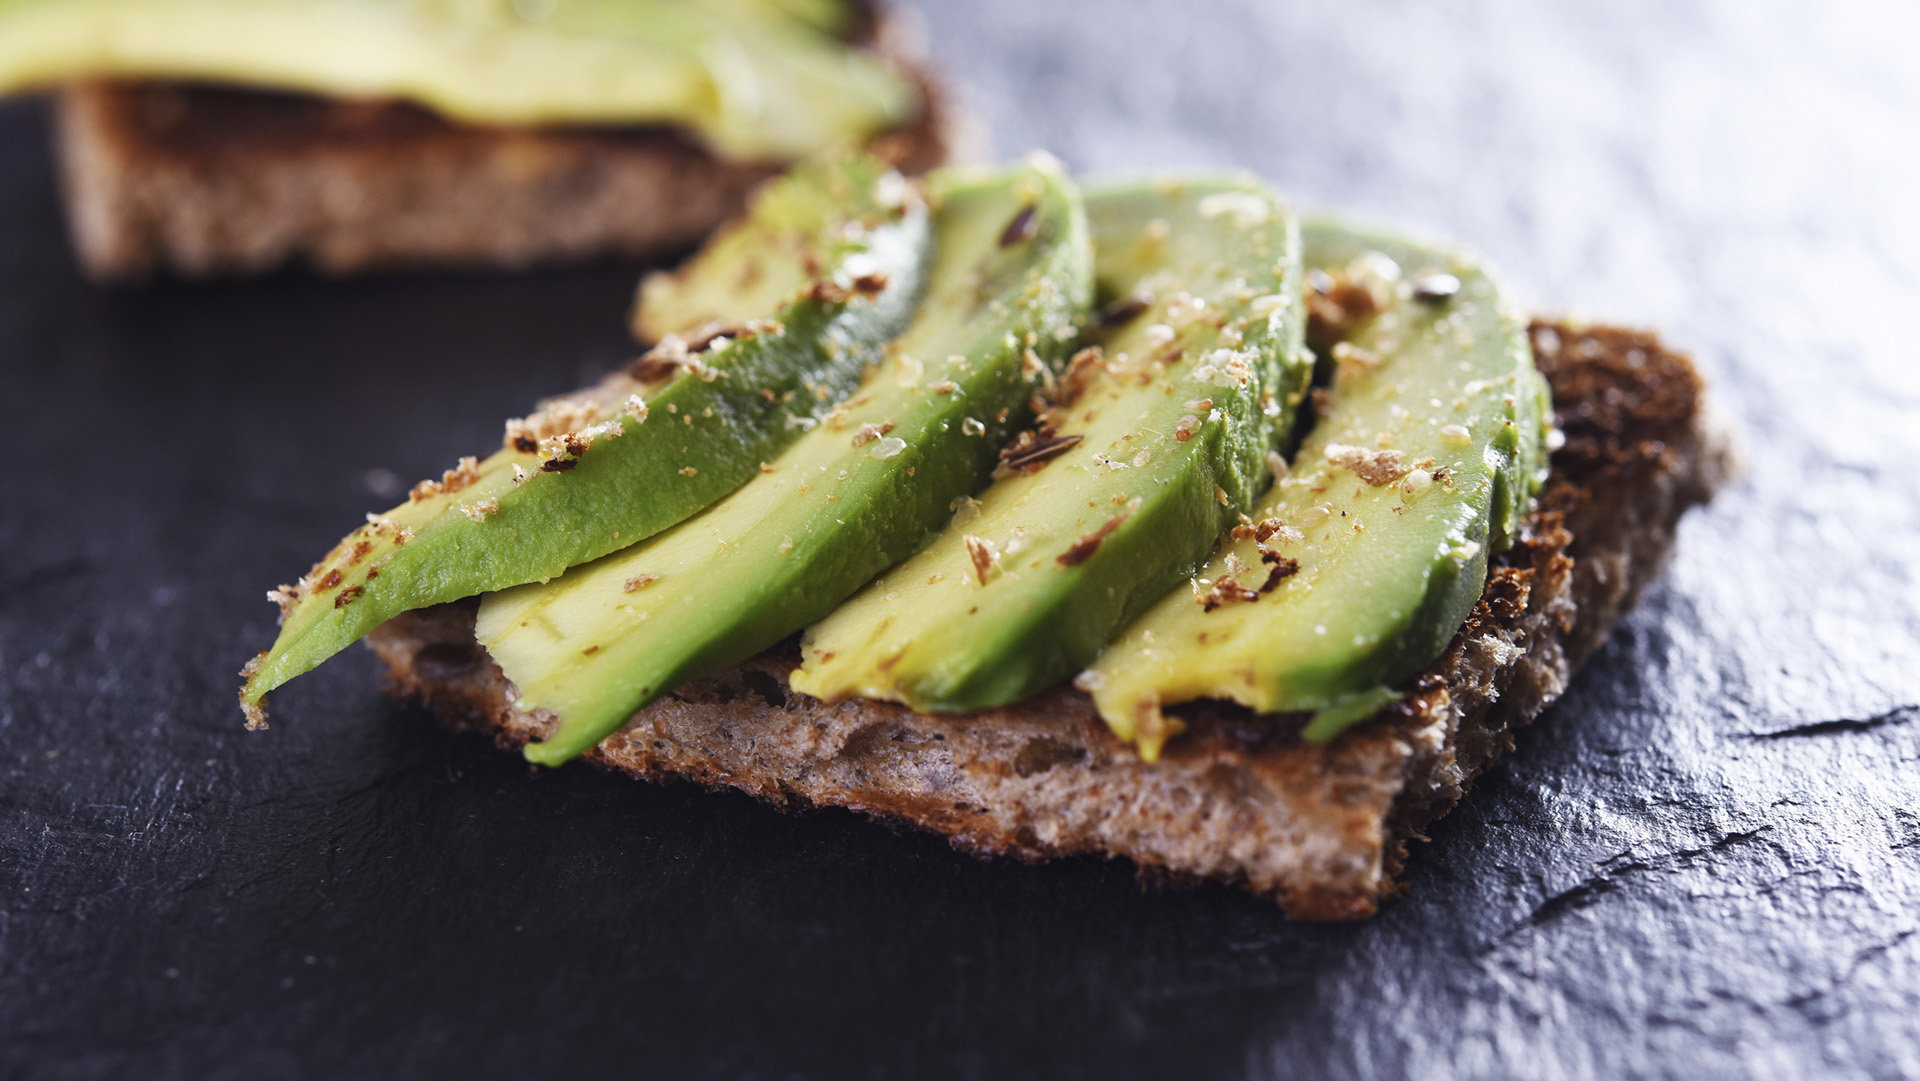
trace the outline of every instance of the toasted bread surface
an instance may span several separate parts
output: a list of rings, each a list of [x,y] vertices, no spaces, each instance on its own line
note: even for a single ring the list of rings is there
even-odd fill
[[[1393,893],[1407,842],[1461,799],[1474,779],[1512,745],[1512,733],[1549,705],[1665,562],[1682,512],[1706,499],[1732,468],[1726,442],[1709,423],[1698,376],[1689,361],[1644,332],[1541,322],[1531,329],[1539,365],[1551,383],[1565,443],[1517,545],[1498,558],[1480,602],[1443,656],[1413,681],[1406,701],[1326,745],[1301,742],[1302,717],[1261,717],[1206,703],[1181,712],[1190,730],[1170,743],[1158,764],[1145,764],[1101,724],[1087,697],[1064,686],[1012,707],[935,717],[876,701],[818,702],[787,689],[798,653],[788,645],[691,684],[640,712],[587,757],[598,765],[649,778],[680,777],[786,804],[839,806],[942,833],[961,849],[1037,860],[1084,853],[1131,859],[1146,876],[1175,881],[1222,880],[1273,899],[1295,917],[1324,920],[1365,918]],[[427,702],[447,724],[488,733],[506,748],[543,734],[552,718],[512,707],[513,688],[473,639],[473,604],[459,603],[397,617],[367,639],[389,666],[391,690]]]

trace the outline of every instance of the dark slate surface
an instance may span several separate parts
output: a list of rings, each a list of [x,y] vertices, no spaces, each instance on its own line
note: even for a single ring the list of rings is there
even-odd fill
[[[499,418],[623,358],[620,318],[635,268],[329,283],[294,274],[259,282],[100,293],[78,282],[61,237],[37,104],[0,105],[0,381],[13,477],[0,501],[0,1075],[11,1077],[501,1076],[625,1073],[671,1077],[1138,1077],[1920,1077],[1920,479],[1920,366],[1909,334],[1920,276],[1920,80],[1912,9],[1897,4],[1352,4],[1197,6],[971,0],[928,12],[936,43],[1010,153],[1045,144],[1078,168],[1197,163],[1255,169],[1309,201],[1344,203],[1455,233],[1490,252],[1537,303],[1656,325],[1697,353],[1750,452],[1747,480],[1684,528],[1676,566],[1578,682],[1416,856],[1409,897],[1364,926],[1308,927],[1228,890],[1141,894],[1125,867],[1083,861],[1037,869],[981,862],[836,812],[784,817],[739,798],[567,770],[542,774],[380,698],[371,657],[355,651],[280,694],[272,733],[240,731],[232,671],[273,632],[262,589],[295,573],[379,498],[383,469],[416,478],[495,438]]]

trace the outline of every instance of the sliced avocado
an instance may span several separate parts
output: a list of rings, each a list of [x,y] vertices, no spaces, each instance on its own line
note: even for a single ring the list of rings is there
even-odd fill
[[[904,209],[921,198],[906,179],[863,156],[857,172],[822,167],[835,160],[825,156],[815,163],[789,171],[788,178],[763,190],[750,211],[711,234],[697,256],[671,271],[654,271],[643,277],[632,319],[634,332],[646,343],[661,343],[668,335],[695,336],[706,330],[735,326],[776,309],[824,277],[823,259],[837,223],[854,222],[863,228],[875,210]],[[916,207],[919,242],[925,248],[918,263],[921,276],[932,259],[930,223],[924,220],[924,207]],[[848,266],[849,282],[865,273],[858,258]],[[904,320],[911,312],[896,312]],[[885,267],[873,268],[884,277]]]
[[[807,634],[793,687],[826,700],[857,696],[901,700],[918,710],[966,710],[1009,703],[1075,674],[1130,620],[1196,571],[1271,478],[1266,456],[1286,441],[1314,366],[1303,340],[1300,243],[1293,215],[1269,190],[1246,180],[1196,179],[1089,189],[1086,196],[1101,294],[1120,298],[1118,311],[1137,311],[1077,362],[1038,434],[1010,448],[1009,468],[932,546],[875,581]]]
[[[559,719],[552,736],[525,749],[533,762],[556,765],[591,748],[639,708],[683,682],[753,654],[821,617],[875,575],[910,554],[949,521],[952,504],[983,484],[1008,433],[1027,421],[1027,400],[1050,376],[1091,293],[1091,251],[1078,192],[1054,168],[1030,167],[988,175],[945,173],[935,180],[937,256],[925,305],[863,389],[731,497],[666,534],[543,584],[488,595],[480,607],[476,634],[519,690],[519,707],[551,710]]]
[[[409,500],[351,533],[298,583],[269,594],[283,606],[283,625],[273,649],[248,666],[241,698],[251,723],[260,723],[263,694],[316,665],[397,613],[530,581],[541,581],[677,524],[738,487],[802,434],[813,413],[851,395],[888,340],[907,325],[924,284],[931,246],[929,215],[915,188],[872,157],[861,155],[809,162],[763,189],[747,216],[716,237],[658,297],[667,312],[694,310],[739,325],[693,349],[672,336],[628,372],[615,375],[594,391],[549,403],[540,414],[509,424],[504,449],[415,488]],[[712,282],[735,283],[751,278],[757,285],[737,291],[738,306],[687,305],[682,295],[712,298]]]
[[[876,57],[824,32],[816,20],[832,18],[819,4],[796,6],[740,0],[574,0],[542,4],[479,0],[0,0],[0,93],[81,77],[181,78],[217,81],[354,98],[395,98],[422,104],[459,121],[493,124],[673,124],[689,129],[726,157],[755,160],[793,160],[843,142],[863,140],[904,122],[918,105],[914,89]]]
[[[1332,378],[1325,409],[1284,476],[1188,589],[1171,594],[1130,626],[1080,680],[1113,730],[1151,760],[1179,723],[1162,715],[1162,706],[1202,697],[1231,699],[1260,712],[1315,711],[1305,738],[1327,740],[1397,698],[1391,689],[1439,656],[1484,588],[1489,554],[1508,547],[1543,467],[1548,405],[1544,383],[1533,368],[1523,318],[1486,264],[1453,248],[1335,220],[1309,220],[1303,229],[1308,266],[1337,269],[1372,293],[1381,309],[1331,350]],[[1267,590],[1276,567],[1286,575]]]
[[[740,18],[761,19],[776,15],[792,19],[838,38],[851,38],[857,33],[870,16],[871,9],[866,2],[850,0],[698,0],[702,5]]]

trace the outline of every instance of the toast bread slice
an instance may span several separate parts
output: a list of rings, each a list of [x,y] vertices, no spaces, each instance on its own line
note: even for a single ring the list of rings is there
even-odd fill
[[[1366,917],[1394,892],[1408,842],[1461,799],[1475,778],[1512,745],[1513,733],[1550,704],[1666,561],[1683,511],[1706,500],[1733,470],[1728,440],[1710,421],[1694,366],[1647,332],[1540,322],[1530,329],[1539,366],[1550,382],[1565,443],[1553,456],[1551,476],[1515,547],[1497,558],[1481,600],[1446,652],[1413,682],[1406,701],[1324,746],[1299,740],[1304,717],[1259,717],[1216,703],[1178,710],[1190,730],[1168,744],[1159,763],[1149,766],[1102,725],[1085,695],[1063,686],[1015,706],[960,715],[923,716],[896,704],[862,700],[825,704],[787,689],[799,652],[791,642],[690,685],[642,710],[586,757],[601,766],[648,778],[676,777],[740,790],[782,805],[837,805],[945,835],[960,849],[1035,861],[1080,853],[1128,858],[1150,879],[1231,882],[1275,901],[1298,919],[1339,920]],[[552,717],[512,709],[513,688],[473,638],[474,601],[398,616],[366,639],[388,664],[390,690],[426,702],[446,724],[489,734],[508,749],[546,731]]]
[[[329,275],[424,265],[509,269],[607,255],[649,259],[684,249],[742,209],[753,186],[784,169],[784,162],[725,161],[668,128],[492,127],[452,123],[424,109],[393,102],[358,102],[193,84],[91,81],[63,87],[55,103],[55,140],[73,243],[83,270],[96,281],[135,280],[160,269],[187,276],[251,273],[302,260]],[[918,173],[970,152],[976,136],[924,62],[913,26],[898,13],[876,9],[861,44],[890,60],[918,87],[922,108],[908,123],[874,141],[873,150],[909,173]]]

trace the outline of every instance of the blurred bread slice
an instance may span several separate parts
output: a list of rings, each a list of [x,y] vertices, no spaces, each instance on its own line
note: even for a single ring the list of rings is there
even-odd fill
[[[55,133],[70,226],[80,264],[96,281],[136,279],[159,270],[190,276],[251,273],[298,261],[332,274],[423,266],[514,268],[603,256],[652,257],[687,247],[742,208],[748,191],[786,164],[720,159],[684,135],[666,128],[488,127],[451,123],[424,109],[393,102],[356,102],[253,90],[158,82],[86,82],[57,93]],[[880,11],[862,41],[911,77],[923,106],[910,122],[876,140],[876,151],[912,174],[967,155],[975,135],[922,61],[914,28],[898,12]]]

